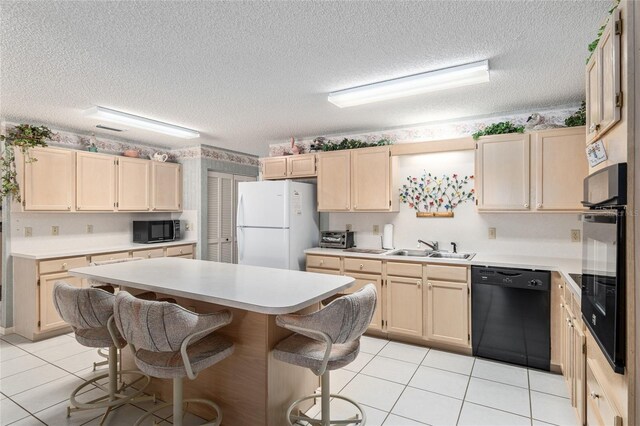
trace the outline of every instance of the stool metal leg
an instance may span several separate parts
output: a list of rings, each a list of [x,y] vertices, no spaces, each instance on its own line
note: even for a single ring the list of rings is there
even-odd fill
[[[176,426],[182,426],[183,420],[183,383],[182,378],[173,378],[173,402],[174,400],[173,409],[173,424]]]
[[[321,377],[321,387],[322,391],[321,396],[321,414],[322,426],[330,426],[330,388],[330,376],[329,372],[325,372]]]

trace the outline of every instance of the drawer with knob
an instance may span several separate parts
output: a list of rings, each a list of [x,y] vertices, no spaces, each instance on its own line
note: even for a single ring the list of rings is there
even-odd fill
[[[463,282],[467,282],[468,270],[467,266],[452,266],[429,264],[426,269],[427,277],[431,280],[452,281]]]
[[[346,275],[348,271],[349,272],[358,272],[382,274],[382,261],[378,260],[344,257],[344,270]]]
[[[593,364],[591,360],[588,360],[586,369],[587,419],[588,425],[609,426],[607,425],[618,426],[622,426],[622,419],[618,414],[616,410],[605,393],[595,373],[599,371],[597,365]]]
[[[176,256],[191,255],[193,252],[193,245],[190,244],[188,245],[173,246],[167,247],[167,256]]]
[[[132,251],[132,257],[137,257],[145,259],[164,257],[164,249],[162,248],[156,248],[158,249],[154,249],[138,250]]]
[[[98,262],[116,260],[123,259],[131,257],[130,256],[128,251],[125,252],[109,253],[106,254],[94,255],[91,256],[91,262]]]
[[[331,256],[307,255],[306,261],[306,265],[307,269],[311,268],[316,269],[321,269],[340,270],[341,261],[340,257]]]
[[[421,278],[423,273],[423,265],[419,263],[392,262],[391,262],[387,262],[387,269],[386,271],[387,275],[395,276],[410,277]]]
[[[86,256],[80,256],[76,257],[73,257],[42,261],[39,262],[39,273],[42,274],[67,271],[71,269],[81,267],[88,266],[89,262]]]

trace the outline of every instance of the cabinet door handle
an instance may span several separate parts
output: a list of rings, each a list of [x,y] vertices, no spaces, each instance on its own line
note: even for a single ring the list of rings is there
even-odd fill
[[[595,131],[598,131],[600,128],[600,124],[592,123],[589,128],[589,132],[592,133]]]
[[[71,210],[71,206],[69,206],[68,205],[67,210]]]
[[[563,287],[560,283],[558,286],[559,289],[562,289]]]
[[[183,252],[182,248],[181,250],[180,248],[179,253],[182,254]]]
[[[324,264],[324,260],[320,260],[320,265],[323,265]]]
[[[67,267],[67,263],[65,262],[61,264],[62,268],[62,269],[66,269]]]
[[[148,255],[147,253],[147,258],[151,258],[151,253],[149,253]]]
[[[523,204],[525,208],[528,208],[529,206],[529,204],[527,203],[525,203]]]
[[[422,282],[423,281],[419,280],[416,282],[418,288],[419,290],[422,286]]]
[[[432,283],[430,282],[428,282],[428,289],[431,290],[432,288]]]
[[[360,264],[359,267],[361,271],[363,268],[363,264]]]
[[[537,206],[537,208],[541,208],[542,207],[542,203],[538,203]]]
[[[594,391],[593,390],[590,394],[590,397],[593,399],[598,399],[600,396]]]

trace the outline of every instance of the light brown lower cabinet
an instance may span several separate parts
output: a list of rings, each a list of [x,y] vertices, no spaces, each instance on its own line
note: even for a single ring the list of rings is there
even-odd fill
[[[462,346],[469,346],[470,342],[469,323],[469,296],[467,283],[429,280],[427,281],[426,310],[426,336],[428,340]]]
[[[385,296],[386,298],[386,318],[385,323],[387,332],[399,333],[407,335],[422,336],[423,330],[423,310],[422,279],[388,276],[387,275]]]
[[[75,287],[80,288],[85,285],[86,280],[68,274],[64,272],[62,273],[50,274],[42,275],[39,280],[39,319],[38,324],[41,332],[58,329],[62,327],[66,327],[66,322],[60,317],[55,308],[52,296],[55,282],[62,281]]]
[[[354,285],[345,292],[348,293],[353,293],[359,290],[368,284],[371,283],[375,285],[377,293],[382,294],[382,279],[381,275],[371,274],[349,273],[347,274],[356,280]],[[383,306],[383,299],[379,297],[372,320],[369,326],[369,329],[381,331],[383,328],[382,318]]]

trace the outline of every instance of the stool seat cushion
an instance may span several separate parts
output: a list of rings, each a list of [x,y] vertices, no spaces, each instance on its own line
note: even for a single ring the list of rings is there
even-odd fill
[[[110,347],[114,345],[113,341],[107,327],[100,327],[98,328],[78,329],[74,329],[76,341],[82,345],[87,347],[98,348]],[[127,343],[117,332],[119,346],[122,347]]]
[[[192,369],[195,374],[217,363],[232,354],[234,350],[234,344],[222,335],[212,333],[194,343],[187,348],[187,353]],[[178,378],[187,376],[182,357],[180,351],[170,352],[156,352],[143,349],[138,349],[135,355],[135,361],[138,368],[144,373],[156,378]]]
[[[294,334],[289,337],[279,342],[273,350],[273,354],[276,359],[291,364],[311,369],[317,374],[321,367],[327,346],[325,342],[315,340],[300,334]],[[342,344],[333,344],[327,366],[327,370],[333,370],[341,368],[353,362],[359,353],[359,338]]]

